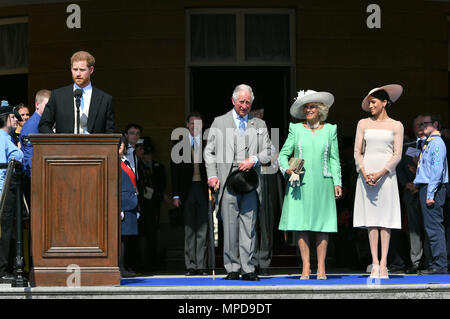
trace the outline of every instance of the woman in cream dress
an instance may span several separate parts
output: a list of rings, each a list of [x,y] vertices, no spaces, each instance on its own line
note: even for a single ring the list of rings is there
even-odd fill
[[[359,176],[357,182],[354,207],[354,227],[368,228],[369,241],[372,258],[371,278],[388,278],[387,259],[391,229],[401,229],[401,217],[400,204],[396,172],[396,167],[401,158],[403,141],[403,125],[398,121],[391,119],[388,115],[386,109],[399,98],[403,90],[400,85],[392,84],[371,90],[362,103],[363,110],[371,113],[371,117],[360,120],[357,127],[354,150],[354,155]],[[381,237],[381,259],[378,258],[378,247],[379,237]]]

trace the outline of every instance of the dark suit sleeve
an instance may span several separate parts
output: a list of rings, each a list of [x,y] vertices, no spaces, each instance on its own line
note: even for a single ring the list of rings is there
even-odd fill
[[[53,128],[55,121],[55,116],[56,100],[55,95],[56,94],[52,93],[48,102],[41,117],[38,127],[39,133],[55,133],[53,132]]]
[[[172,161],[171,162],[171,167],[172,187],[172,196],[180,196],[181,190],[181,178],[180,173],[181,175],[180,168],[180,164],[177,164]]]
[[[397,176],[398,182],[399,183],[401,187],[405,187],[405,185],[409,182],[407,177],[407,173],[405,170],[406,165],[407,167],[406,159],[406,155],[403,153],[402,159],[396,169]]]
[[[166,187],[166,178],[165,167],[160,163],[159,162],[158,177],[159,191],[161,195],[163,195],[165,191]]]
[[[171,160],[170,165],[171,174],[172,190],[172,196],[180,196],[181,198],[181,163],[176,163]],[[174,146],[180,142],[178,141],[173,144],[173,146]]]
[[[112,98],[111,96],[108,96],[107,109],[106,108],[105,121],[105,133],[112,134],[110,133],[115,133],[115,129],[114,110]]]

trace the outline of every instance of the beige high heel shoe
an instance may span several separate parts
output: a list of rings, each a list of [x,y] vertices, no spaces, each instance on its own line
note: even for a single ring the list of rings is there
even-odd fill
[[[378,264],[372,264],[372,269],[371,273],[370,278],[380,278],[380,265]]]
[[[309,273],[307,275],[303,275],[303,272],[300,278],[300,280],[309,280],[310,278],[311,269],[310,271],[309,269]]]
[[[380,279],[389,279],[389,276],[387,267],[386,266],[384,267],[380,267],[380,271],[379,276]]]
[[[317,280],[327,280],[327,278],[326,274],[319,274],[321,275],[317,274]]]

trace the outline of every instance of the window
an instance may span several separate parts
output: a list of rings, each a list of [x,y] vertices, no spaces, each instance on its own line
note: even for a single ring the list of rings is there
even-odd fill
[[[27,73],[28,60],[27,57],[27,47],[28,29],[27,18],[13,18],[9,19],[0,19],[0,74],[14,74]]]
[[[191,16],[191,56],[193,61],[212,61],[216,60],[223,61],[232,61],[236,59],[236,27],[235,16],[230,14],[211,14],[209,15],[195,14]]]
[[[259,64],[284,65],[294,65],[294,10],[288,9],[247,9],[187,9],[187,65],[255,65]]]
[[[248,61],[289,61],[290,57],[290,40],[289,19],[289,15],[285,14],[245,14],[245,59]]]

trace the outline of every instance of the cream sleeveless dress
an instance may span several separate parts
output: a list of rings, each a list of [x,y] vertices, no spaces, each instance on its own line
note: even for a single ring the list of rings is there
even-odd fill
[[[399,194],[396,173],[395,169],[401,158],[403,139],[403,125],[399,122],[389,118],[379,122],[368,118],[359,121],[357,129],[354,153],[357,170],[359,174],[356,186],[354,208],[354,216],[353,223],[354,227],[378,227],[394,229],[401,229],[401,214]],[[364,167],[366,174],[378,172],[385,167],[389,172],[382,177],[375,186],[368,186],[359,170]]]

